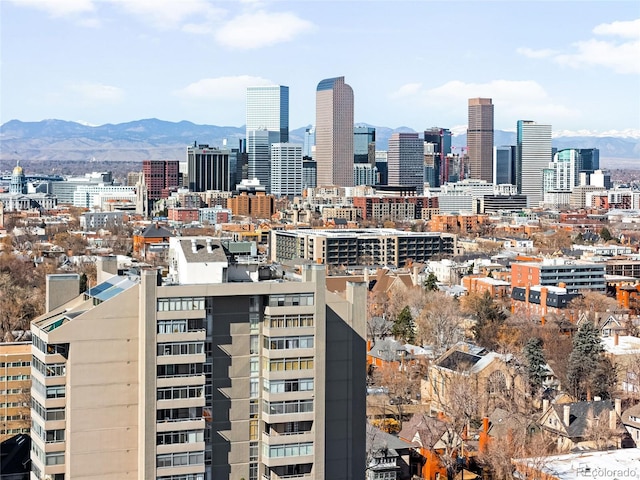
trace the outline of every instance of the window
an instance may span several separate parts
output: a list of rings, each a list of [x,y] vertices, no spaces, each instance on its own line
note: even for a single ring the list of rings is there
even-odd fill
[[[162,298],[157,300],[157,311],[182,311],[201,310],[205,310],[205,301],[204,297],[174,297],[172,298]]]
[[[61,429],[57,430],[47,430],[45,433],[45,441],[48,443],[59,442],[63,442],[65,439],[65,431],[64,429]]]
[[[184,444],[202,442],[204,442],[204,430],[185,430],[187,431],[167,432],[161,432],[157,433],[157,445]]]
[[[200,331],[205,329],[205,319],[174,319],[172,320],[158,320],[157,325],[157,333],[161,334],[182,333],[196,331]]]
[[[203,363],[190,363],[188,364],[180,364],[158,365],[157,368],[157,378],[166,378],[184,376],[195,376],[203,374]]]
[[[269,307],[296,306],[313,306],[314,302],[314,293],[303,293],[301,294],[273,295],[269,295]]]
[[[180,466],[204,464],[204,454],[203,450],[198,452],[187,452],[163,454],[157,455],[157,468]]]
[[[157,346],[157,356],[172,355],[191,355],[204,353],[204,342],[175,342],[173,343],[159,343]]]
[[[272,350],[285,349],[310,348],[314,348],[314,337],[310,335],[305,336],[274,337],[265,337],[263,342],[264,348]]]
[[[292,456],[313,455],[313,442],[305,442],[301,443],[282,445],[272,445],[270,446],[266,444],[262,447],[264,448],[263,454],[270,458],[288,457]]]
[[[265,323],[271,328],[300,328],[313,327],[314,323],[314,319],[312,314],[293,314],[289,315],[273,315],[265,317]]]
[[[160,400],[185,399],[186,398],[201,398],[203,395],[203,386],[177,386],[175,387],[164,387],[158,388],[157,393],[157,399]]]
[[[33,364],[34,368],[44,376],[48,377],[57,376],[64,376],[66,372],[66,365],[63,363],[46,364],[44,363],[36,357],[33,357]]]
[[[263,412],[272,415],[277,415],[295,413],[305,413],[313,411],[313,400],[309,399],[310,400],[298,400],[275,402],[263,401]]]

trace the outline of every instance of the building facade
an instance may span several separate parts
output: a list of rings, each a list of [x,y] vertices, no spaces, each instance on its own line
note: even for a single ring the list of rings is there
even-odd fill
[[[330,185],[347,186],[353,186],[354,140],[354,97],[352,88],[344,82],[344,77],[336,77],[322,80],[317,86],[316,97],[316,124],[315,129],[316,149],[314,158],[317,163],[317,184],[321,186]]]
[[[180,185],[179,160],[143,160],[143,170],[144,182],[148,190],[148,199],[153,201],[168,197],[171,191],[177,189]]]
[[[317,264],[304,270],[302,282],[270,282],[248,281],[242,277],[242,262],[232,259],[226,246],[212,238],[182,238],[171,241],[169,276],[173,283],[161,285],[156,270],[143,270],[140,275],[106,276],[97,286],[59,306],[32,322],[34,337],[32,349],[33,401],[32,479],[137,478],[167,480],[198,480],[224,478],[255,480],[301,477],[313,479],[338,479],[365,478],[365,432],[366,286],[361,283],[351,283],[344,298],[325,291],[325,267]]]
[[[271,193],[277,196],[301,196],[303,188],[303,158],[302,154],[303,144],[285,143],[275,143],[271,145]]]
[[[502,184],[516,184],[515,177],[516,146],[507,145],[494,147],[494,151],[493,166],[494,170],[493,175],[493,183],[497,185]]]
[[[187,149],[188,179],[189,190],[193,192],[204,192],[210,190],[230,191],[232,187],[230,182],[231,178],[231,174],[229,164],[229,152],[212,147],[206,144],[195,144]]]
[[[377,228],[379,229],[337,230],[272,230],[271,235],[271,260],[278,262],[300,259],[332,265],[388,265],[399,267],[414,262],[425,262],[437,254],[454,254],[456,250],[456,235],[436,232],[409,232],[392,229]]]
[[[543,171],[552,159],[552,152],[551,141],[552,127],[527,120],[518,120],[517,125],[516,178],[518,193],[528,196],[528,207],[537,207],[543,198]]]
[[[438,187],[449,180],[449,174],[448,163],[446,159],[451,152],[451,141],[452,135],[449,129],[437,127],[433,127],[424,131],[425,178],[424,182],[429,184],[430,187]]]
[[[494,106],[491,98],[473,98],[468,100],[468,120],[467,141],[469,164],[469,170],[470,178],[475,179],[480,179],[489,182],[493,182],[493,171],[494,115]]]
[[[277,142],[287,143],[289,140],[289,86],[273,85],[271,86],[260,86],[248,87],[246,93],[246,125],[247,139],[251,130],[266,130],[277,134],[274,139],[274,143]]]
[[[9,343],[0,343],[0,442],[10,437],[30,432],[30,409],[29,402],[31,383],[31,342],[11,342]]]
[[[422,193],[424,186],[424,141],[421,140],[418,133],[402,133],[396,132],[391,135],[388,145],[387,157],[388,179],[389,185],[411,186],[415,186],[417,192]]]

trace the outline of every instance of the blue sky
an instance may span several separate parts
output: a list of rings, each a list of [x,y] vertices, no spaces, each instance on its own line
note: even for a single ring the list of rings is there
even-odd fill
[[[238,126],[244,125],[245,88],[252,85],[277,84],[290,86],[290,128],[315,123],[315,88],[320,79],[342,75],[355,91],[355,121],[390,127],[406,126],[419,130],[433,125],[463,130],[467,120],[467,98],[482,96],[494,98],[496,129],[514,130],[517,118],[552,124],[554,131],[625,132],[640,137],[640,1],[418,1],[386,0],[335,1],[91,0],[0,0],[1,17],[0,123],[13,119],[32,121],[55,118],[99,125],[154,117],[164,120]]]

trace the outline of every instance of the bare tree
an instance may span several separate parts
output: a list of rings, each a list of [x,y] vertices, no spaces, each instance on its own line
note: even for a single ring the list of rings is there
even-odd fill
[[[436,358],[465,337],[463,323],[457,300],[450,296],[438,291],[426,293],[426,304],[415,319],[418,332],[418,337],[420,345],[432,345]]]
[[[619,437],[619,435],[615,428],[617,424],[617,417],[612,430],[610,415],[615,414],[615,411],[611,411],[604,409],[599,415],[590,417],[589,417],[585,435],[585,439],[592,442],[596,450],[603,450],[615,444],[615,440]]]

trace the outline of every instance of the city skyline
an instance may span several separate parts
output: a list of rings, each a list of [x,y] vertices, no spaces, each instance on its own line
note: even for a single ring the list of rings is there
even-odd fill
[[[386,2],[312,2],[186,2],[44,1],[8,0],[3,2],[2,29],[3,48],[0,123],[15,119],[33,122],[53,117],[95,125],[154,117],[169,121],[189,120],[196,123],[239,126],[244,124],[246,87],[258,85],[290,85],[290,125],[297,127],[314,123],[315,86],[320,79],[338,75],[347,77],[355,93],[355,122],[394,127],[406,126],[418,131],[439,124],[455,130],[466,125],[467,98],[493,98],[496,130],[514,130],[518,119],[532,118],[563,131],[613,132],[640,135],[639,96],[640,16],[635,2],[577,2],[456,2],[465,8],[451,8],[451,2],[406,2],[391,10]],[[452,21],[430,22],[428,37],[423,34],[424,19],[437,14]],[[492,22],[491,36],[484,34],[487,22]]]

